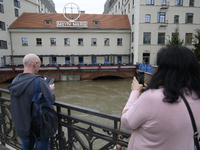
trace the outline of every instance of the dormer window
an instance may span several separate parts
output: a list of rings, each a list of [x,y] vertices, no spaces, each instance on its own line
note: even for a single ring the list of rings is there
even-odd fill
[[[94,26],[95,25],[99,25],[99,21],[93,21]]]
[[[51,20],[45,20],[45,24],[48,25],[52,24],[51,23]]]

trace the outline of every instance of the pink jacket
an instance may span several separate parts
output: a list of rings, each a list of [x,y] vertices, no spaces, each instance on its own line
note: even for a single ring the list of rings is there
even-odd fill
[[[127,129],[133,131],[131,137],[129,141],[128,150],[194,150],[193,128],[188,111],[183,100],[179,98],[180,102],[173,104],[163,102],[162,100],[164,97],[163,93],[163,89],[158,89],[154,90],[149,90],[145,92],[139,97],[139,91],[132,91],[125,107],[124,108],[123,112],[128,109],[128,111],[122,115],[122,126]],[[200,131],[200,100],[195,100],[191,98],[197,95],[193,94],[189,96],[184,95],[190,105],[197,125],[198,131]]]

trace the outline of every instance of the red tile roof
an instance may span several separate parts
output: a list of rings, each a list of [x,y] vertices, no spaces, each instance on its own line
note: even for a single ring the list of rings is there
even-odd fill
[[[56,23],[56,21],[69,21],[65,19],[62,13],[24,13],[9,27],[12,28],[57,28]],[[105,29],[130,29],[130,25],[129,23],[128,16],[126,15],[118,15],[100,14],[81,14],[79,19],[76,21],[87,21],[88,23],[88,27],[86,28],[98,29],[96,28]],[[45,20],[51,20],[51,24],[50,25],[46,25],[45,22]],[[99,21],[99,25],[95,25],[94,26],[93,21]]]

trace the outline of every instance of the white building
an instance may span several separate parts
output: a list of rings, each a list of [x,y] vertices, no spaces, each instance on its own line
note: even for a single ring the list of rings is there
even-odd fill
[[[175,30],[178,25],[179,31],[180,39],[184,39],[185,45],[189,48],[193,47],[191,38],[195,31],[194,30],[198,28],[200,29],[200,16],[199,18],[200,10],[200,0],[107,0],[104,6],[104,14],[121,14],[128,15],[129,20],[131,28],[131,51],[134,55],[134,63],[138,62],[142,63],[147,57],[150,64],[154,64],[159,49],[166,44],[166,40],[171,39]]]
[[[25,55],[28,53],[34,53],[40,56],[44,65],[47,65],[55,62],[62,65],[66,62],[70,62],[72,64],[77,64],[81,62],[85,64],[91,64],[95,63],[100,64],[104,64],[104,62],[108,62],[111,64],[115,64],[120,61],[124,63],[131,63],[131,51],[130,53],[131,45],[131,33],[129,21],[127,15],[115,15],[93,14],[80,14],[80,17],[74,22],[69,22],[62,14],[56,13],[23,13],[9,28],[10,36],[12,41],[10,45],[12,54],[14,56],[21,55]],[[19,62],[15,56],[15,64],[22,64],[21,58],[23,57],[19,57]],[[10,64],[10,60],[7,58],[5,64]],[[48,56],[52,54],[51,58]]]
[[[50,13],[56,13],[55,9],[55,5],[53,1],[54,0],[0,0],[0,57],[2,58],[3,55],[11,55],[12,53],[11,48],[12,50],[12,42],[10,38],[11,34],[10,32],[9,34],[8,27],[20,16],[25,12]],[[1,63],[0,65],[1,67]]]

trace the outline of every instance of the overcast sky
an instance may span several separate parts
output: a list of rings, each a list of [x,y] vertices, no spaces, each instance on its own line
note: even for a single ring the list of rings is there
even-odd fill
[[[78,5],[81,11],[85,11],[86,14],[102,14],[104,10],[104,5],[106,1],[107,0],[53,0],[55,4],[55,8],[58,14],[59,13],[63,13],[63,7],[68,3],[72,2]]]

